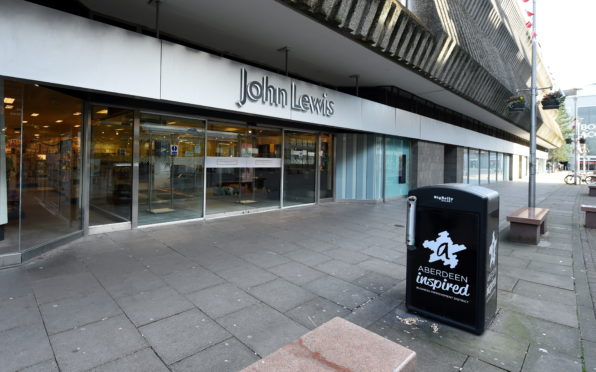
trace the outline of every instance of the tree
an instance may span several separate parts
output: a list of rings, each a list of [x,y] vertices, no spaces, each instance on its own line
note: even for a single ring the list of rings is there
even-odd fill
[[[564,138],[566,142],[571,142],[574,131],[572,127],[573,120],[568,114],[564,103],[561,103],[558,111],[556,120],[559,125]],[[564,163],[570,161],[570,155],[569,155],[573,148],[568,144],[566,143],[559,147],[549,150],[548,162],[557,162]]]

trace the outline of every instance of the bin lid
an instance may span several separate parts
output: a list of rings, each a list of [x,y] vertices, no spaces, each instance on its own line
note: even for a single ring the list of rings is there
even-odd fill
[[[446,183],[444,184],[440,184],[420,187],[414,190],[421,190],[430,191],[434,190],[438,191],[443,190],[455,190],[475,195],[475,196],[483,198],[491,199],[499,196],[498,192],[494,190],[481,186],[462,183]]]

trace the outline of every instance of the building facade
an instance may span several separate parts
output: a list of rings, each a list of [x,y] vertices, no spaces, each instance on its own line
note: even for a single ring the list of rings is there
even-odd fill
[[[446,182],[488,183],[520,179],[528,174],[529,112],[510,113],[503,102],[529,82],[529,36],[514,1],[481,2],[457,1],[447,10],[447,1],[327,1],[257,0],[249,2],[223,1],[114,1],[85,0],[64,2],[9,0],[0,2],[0,96],[4,97],[0,117],[2,152],[0,158],[0,266],[14,265],[82,235],[295,207],[330,201],[359,201],[380,202],[402,197],[412,188]],[[551,114],[540,111],[537,170],[543,172],[548,149],[562,144],[561,134]],[[550,75],[540,64],[540,85],[550,84]]]

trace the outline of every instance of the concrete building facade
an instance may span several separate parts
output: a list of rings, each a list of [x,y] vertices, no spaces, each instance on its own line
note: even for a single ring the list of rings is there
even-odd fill
[[[0,266],[17,264],[51,248],[87,234],[252,213],[336,201],[381,202],[405,196],[410,188],[446,182],[488,183],[518,179],[528,174],[529,112],[509,113],[504,100],[528,86],[530,38],[514,0],[488,2],[448,1],[256,0],[251,2],[170,0],[156,1],[74,0],[66,2],[7,0],[0,3],[0,49],[1,142],[0,175]],[[553,115],[539,110],[537,169],[542,172],[549,148],[560,145],[563,140]],[[540,62],[539,85],[551,84],[550,75]]]

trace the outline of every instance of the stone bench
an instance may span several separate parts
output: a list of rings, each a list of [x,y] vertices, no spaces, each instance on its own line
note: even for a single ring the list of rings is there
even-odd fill
[[[546,221],[549,210],[545,208],[533,208],[523,207],[507,216],[507,221],[510,221],[509,240],[515,242],[519,242],[529,244],[537,245],[539,242],[542,234],[546,233]]]
[[[335,371],[372,372],[415,371],[417,353],[341,318],[336,317],[296,340],[242,370],[242,372],[294,372],[298,371],[311,372]]]
[[[586,212],[585,217],[585,222],[584,226],[588,228],[596,228],[596,206],[592,205],[583,205],[582,203],[581,207],[581,211],[582,211]]]
[[[596,185],[588,185],[589,191],[589,196],[596,196]]]

